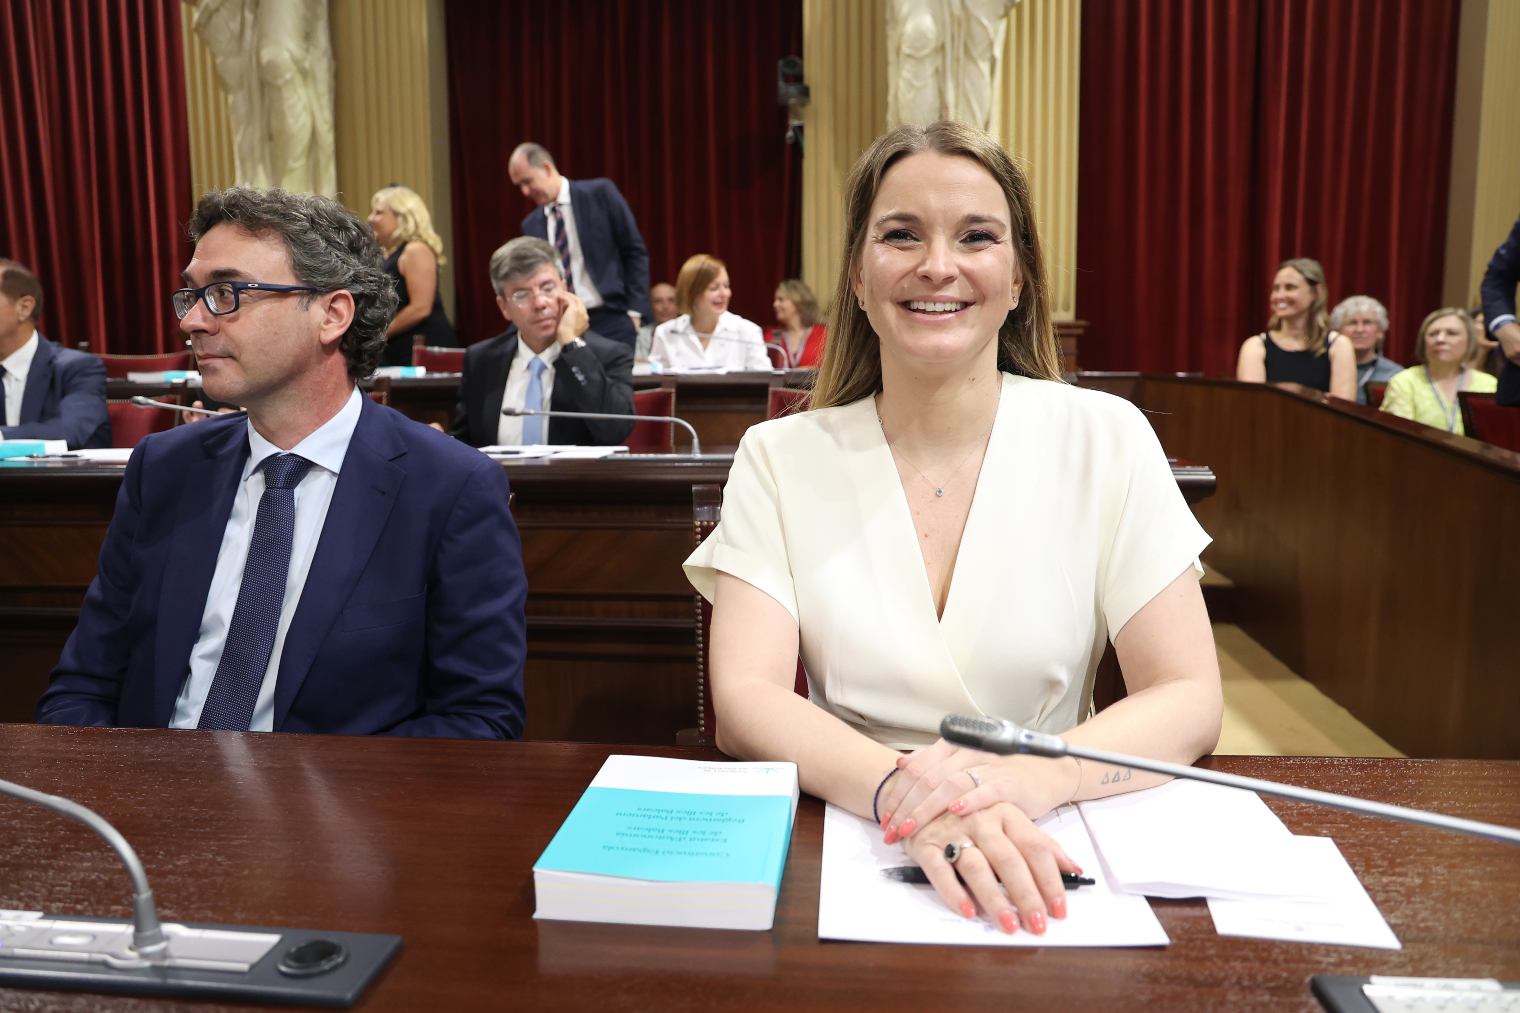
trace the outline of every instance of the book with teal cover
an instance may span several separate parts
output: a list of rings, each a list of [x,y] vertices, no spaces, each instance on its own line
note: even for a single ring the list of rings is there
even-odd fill
[[[534,866],[538,917],[647,924],[760,929],[771,927],[788,849],[798,793],[795,764],[714,762],[651,757],[611,756],[580,799]]]

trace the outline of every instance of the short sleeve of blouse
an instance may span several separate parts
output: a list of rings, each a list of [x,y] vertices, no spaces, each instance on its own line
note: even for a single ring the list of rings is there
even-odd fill
[[[765,427],[752,427],[741,440],[725,487],[719,525],[683,564],[690,583],[710,602],[714,599],[717,572],[722,571],[745,581],[778,601],[796,621],[798,617],[795,588],[784,533],[780,496],[767,449],[759,434]]]
[[[1138,611],[1190,566],[1202,572],[1198,557],[1211,540],[1194,517],[1183,496],[1152,427],[1137,408],[1125,403],[1116,422],[1120,454],[1113,463],[1124,479],[1110,486],[1110,495],[1114,497],[1111,532],[1101,564],[1100,583],[1103,612],[1112,639]]]

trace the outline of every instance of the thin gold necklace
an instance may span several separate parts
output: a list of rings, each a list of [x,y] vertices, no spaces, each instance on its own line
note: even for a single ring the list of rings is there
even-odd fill
[[[890,452],[900,457],[914,469],[933,490],[936,498],[943,498],[946,488],[959,474],[975,451],[980,447],[985,447],[988,441],[996,420],[996,411],[995,409],[993,421],[980,441],[973,443],[956,467],[942,483],[936,483],[897,447],[886,431],[884,421],[878,411],[877,416],[878,422]]]

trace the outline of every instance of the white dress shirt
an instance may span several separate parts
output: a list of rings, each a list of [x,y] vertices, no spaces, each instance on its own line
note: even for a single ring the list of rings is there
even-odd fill
[[[510,366],[500,408],[550,410],[556,363],[560,353],[560,344],[555,340],[542,354],[536,355],[519,336],[516,352]],[[496,444],[502,446],[521,446],[524,418],[515,416],[499,415]],[[542,402],[536,405],[524,404],[530,377],[530,363],[536,356],[547,365],[541,376]],[[546,444],[550,420],[544,417],[543,421]]]
[[[800,645],[812,702],[879,742],[904,750],[935,742],[941,717],[948,713],[998,715],[1039,731],[1064,733],[1082,719],[1104,647],[1146,603],[1196,562],[1210,539],[1191,515],[1150,423],[1131,403],[1098,391],[1004,374],[994,422],[942,615],[938,617],[902,480],[869,397],[849,405],[804,412],[751,426],[743,436],[724,490],[720,524],[684,564],[689,579],[711,601],[718,571],[735,575],[776,600],[799,623]]]
[[[559,195],[554,202],[543,207],[547,222],[547,237],[551,246],[556,244],[557,231],[552,210],[558,206],[564,221],[570,254],[570,279],[573,284],[574,293],[582,300],[588,310],[599,307],[603,304],[603,300],[587,269],[572,208],[570,179],[562,177],[562,184]]]
[[[335,485],[362,408],[363,394],[356,388],[340,411],[289,451],[311,461],[313,465],[294,488],[295,522],[286,587],[273,648],[251,720],[250,731],[272,731],[274,691],[285,639],[299,601],[323,527]],[[170,728],[196,728],[221,657],[242,580],[258,506],[266,485],[259,465],[267,458],[283,452],[247,424],[250,452],[224,533],[190,663],[190,671],[176,701]]]
[[[772,367],[760,326],[731,312],[725,312],[719,318],[705,350],[688,314],[684,314],[659,326],[655,331],[649,355],[650,362],[667,372],[700,369],[721,369],[731,371],[770,371]]]
[[[8,427],[20,425],[22,400],[29,371],[39,345],[38,335],[34,332],[27,342],[0,363],[0,371],[3,375],[3,387],[5,395],[5,418],[0,420],[0,424]]]

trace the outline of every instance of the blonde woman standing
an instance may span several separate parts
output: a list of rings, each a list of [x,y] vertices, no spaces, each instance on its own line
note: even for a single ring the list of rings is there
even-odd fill
[[[400,301],[398,311],[387,329],[388,341],[382,365],[410,365],[413,339],[420,334],[429,346],[454,347],[459,343],[444,310],[439,289],[439,269],[444,262],[441,240],[434,230],[428,210],[418,194],[406,186],[394,185],[378,190],[372,198],[372,210],[367,220],[386,256],[383,269],[393,279]]]

